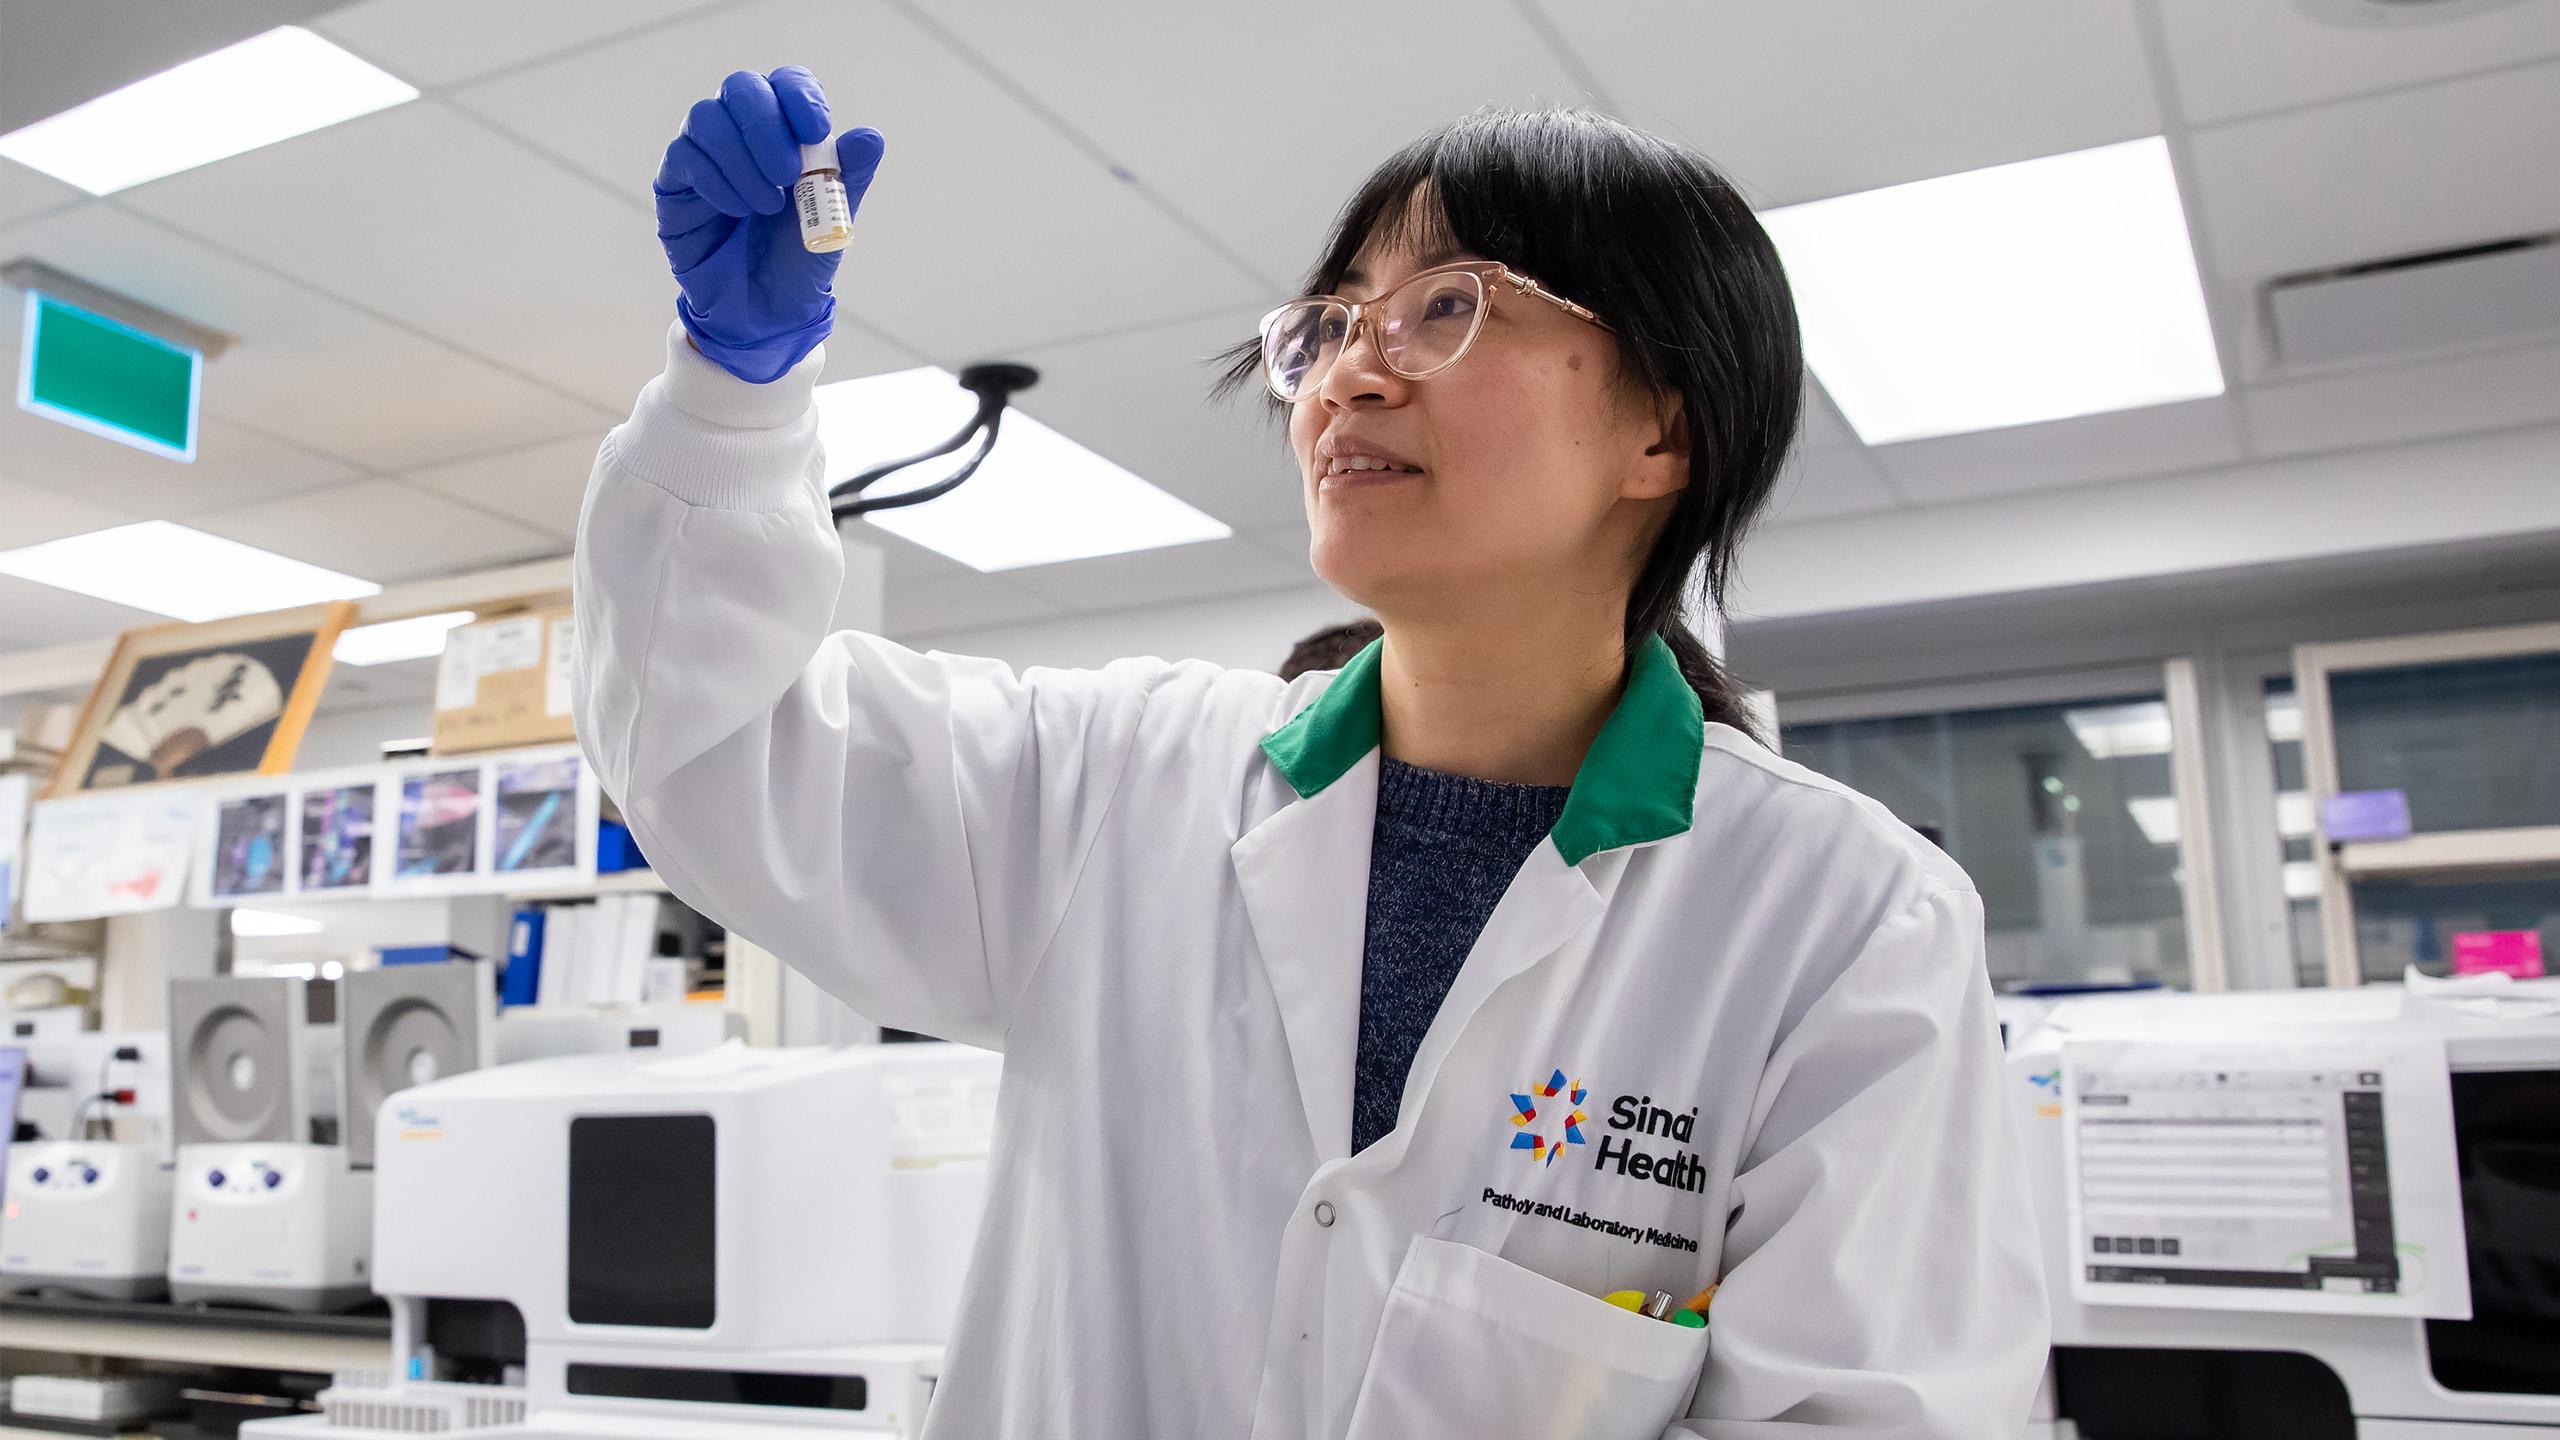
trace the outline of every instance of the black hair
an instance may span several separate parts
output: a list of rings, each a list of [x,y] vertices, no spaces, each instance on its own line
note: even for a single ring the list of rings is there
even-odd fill
[[[1795,304],[1776,249],[1736,187],[1698,153],[1586,108],[1486,108],[1411,142],[1380,165],[1346,204],[1300,294],[1331,293],[1373,234],[1427,251],[1443,245],[1505,263],[1598,313],[1614,328],[1621,374],[1658,403],[1678,396],[1690,441],[1690,476],[1632,586],[1624,628],[1630,650],[1647,635],[1663,635],[1709,719],[1762,739],[1739,686],[1680,619],[1679,608],[1694,570],[1720,608],[1741,541],[1766,507],[1797,429],[1803,394],[1803,358]],[[1259,337],[1215,357],[1225,368],[1212,393],[1222,398],[1260,382]],[[1263,391],[1274,414],[1287,410]]]
[[[1374,618],[1363,616],[1350,621],[1325,627],[1301,639],[1291,650],[1278,673],[1282,680],[1291,681],[1308,672],[1339,669],[1382,634],[1382,627]]]

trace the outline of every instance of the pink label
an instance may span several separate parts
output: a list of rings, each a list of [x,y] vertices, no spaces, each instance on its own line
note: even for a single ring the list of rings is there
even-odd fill
[[[2536,930],[2461,932],[2452,936],[2454,968],[2455,974],[2504,973],[2520,978],[2539,978],[2546,974],[2540,935]]]

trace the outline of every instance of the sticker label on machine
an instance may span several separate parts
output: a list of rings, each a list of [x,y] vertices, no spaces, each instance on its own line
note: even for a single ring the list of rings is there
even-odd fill
[[[2468,1319],[2470,1299],[2446,1056],[2441,1039],[2361,1036],[2182,1042],[2074,1040],[2063,1047],[2063,1119],[2073,1293],[2083,1303]]]
[[[998,1087],[997,1072],[891,1076],[886,1082],[890,1110],[889,1161],[892,1171],[922,1171],[952,1164],[984,1164],[991,1153]]]

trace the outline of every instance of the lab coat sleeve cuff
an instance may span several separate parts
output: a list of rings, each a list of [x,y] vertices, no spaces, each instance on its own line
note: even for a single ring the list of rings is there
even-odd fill
[[[817,450],[812,393],[825,358],[822,346],[772,382],[757,385],[735,377],[693,349],[680,322],[668,328],[666,371],[644,391],[632,419],[608,441],[613,459],[626,470],[691,505],[731,511],[770,512],[785,508],[810,487]]]

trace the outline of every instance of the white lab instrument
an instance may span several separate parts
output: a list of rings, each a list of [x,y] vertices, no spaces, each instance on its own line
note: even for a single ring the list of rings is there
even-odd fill
[[[374,1160],[376,1114],[392,1093],[439,1078],[487,1067],[496,1060],[495,974],[485,961],[465,960],[392,966],[348,973],[342,981],[344,1142],[351,1166],[370,1169]]]
[[[943,1043],[776,1050],[729,1045],[691,1057],[629,1051],[505,1066],[416,1087],[387,1103],[377,1131],[377,1283],[394,1309],[393,1377],[341,1377],[319,1416],[245,1425],[243,1436],[334,1440],[516,1417],[467,1432],[477,1440],[616,1440],[917,1434],[938,1368],[982,1205],[1000,1061],[993,1054]]]
[[[153,1298],[165,1292],[171,1182],[167,1039],[164,1033],[66,1033],[49,1026],[39,1034],[9,1041],[27,1052],[27,1080],[19,1096],[18,1119],[33,1128],[38,1138],[16,1142],[9,1151],[5,1214],[0,1214],[0,1293],[27,1294],[49,1291],[102,1299]]]
[[[501,1012],[496,1027],[496,1060],[501,1065],[564,1056],[630,1050],[672,1055],[699,1053],[744,1035],[744,1015],[724,1006],[678,1002],[644,1007],[565,1010],[519,1007]]]
[[[1994,996],[1994,1007],[2004,1048],[2014,1047],[2017,1042],[2037,1027],[2059,1002],[2050,998],[2028,995],[2000,994]]]
[[[264,976],[171,981],[169,996],[178,1149],[169,1246],[169,1292],[180,1302],[223,1302],[302,1311],[336,1310],[362,1303],[371,1293],[366,1271],[372,1176],[354,1167],[338,1139],[340,1030],[332,1022],[335,988],[292,977]]]
[[[23,1046],[42,1041],[65,1039],[85,1031],[87,1016],[86,1008],[75,1003],[31,1009],[0,1010],[0,1043]]]
[[[2246,1406],[2283,1411],[2299,1433],[2379,1440],[2517,1440],[2560,1433],[2560,1263],[2560,1017],[2491,1018],[2405,1000],[2397,986],[2351,990],[2105,997],[2061,1004],[2031,1036],[2014,1037],[2008,1067],[2043,1241],[2053,1319],[2055,1397],[2029,1435],[2071,1437],[2073,1411],[2099,1415],[2131,1393],[2172,1406],[2207,1389],[2200,1377],[2219,1366]],[[2111,1106],[2154,1105],[2187,1132],[2146,1131],[2181,1154],[2213,1128],[2265,1137],[2267,1118],[2283,1112],[2301,1157],[2262,1137],[2233,1159],[2198,1151],[2200,1191],[2180,1190],[2158,1160],[2077,1154],[2069,1139],[2074,1081]],[[2157,1234],[2110,1234],[2074,1213],[2074,1186],[2116,1185],[2182,1217]],[[2181,1052],[2254,1062],[2196,1074],[2182,1099],[2163,1069],[2137,1066],[2150,1096],[2078,1070],[2091,1058]],[[2404,1068],[2441,1049],[2454,1156],[2429,1160],[2426,1107],[2405,1108],[2430,1087]],[[2341,1204],[2348,1218],[2327,1241],[2272,1260],[2254,1250],[2290,1217]],[[2434,1293],[2404,1310],[2446,1309],[2460,1277],[2465,1320],[2379,1312],[2402,1287]],[[2401,1188],[2403,1166],[2450,1169],[2457,1192],[2438,1201]],[[2149,1276],[2138,1303],[2091,1303],[2116,1291],[2089,1281],[2099,1270]],[[2178,1271],[2198,1240],[2232,1257],[2207,1286]],[[2256,1202],[2234,1206],[2227,1182],[2234,1166],[2267,1174]],[[2418,1236],[2459,1236],[2451,1256]],[[2199,1425],[2197,1440],[2249,1433]],[[2268,1303],[2235,1306],[2232,1292],[2255,1292]],[[2372,1062],[2339,1074],[2338,1061],[2360,1054]]]

